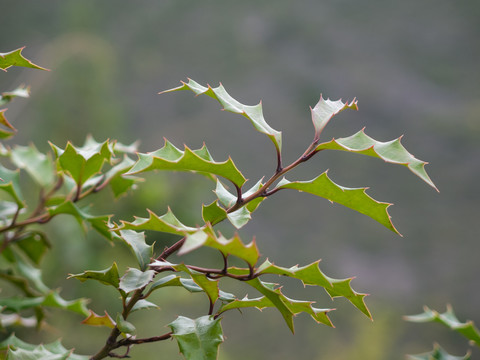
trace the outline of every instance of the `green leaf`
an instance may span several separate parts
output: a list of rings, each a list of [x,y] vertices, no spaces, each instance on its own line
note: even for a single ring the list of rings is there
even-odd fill
[[[78,313],[82,315],[87,316],[89,312],[86,305],[88,302],[88,300],[83,298],[69,301],[64,300],[56,291],[52,291],[46,296],[42,305],[47,306],[59,308],[70,311]]]
[[[125,334],[129,334],[133,335],[136,333],[136,329],[134,325],[124,319],[122,315],[118,313],[116,319],[116,327],[117,327],[119,331]]]
[[[407,355],[407,360],[471,360],[470,353],[468,353],[464,356],[454,356],[449,354],[442,348],[438,344],[434,344],[434,349],[431,351],[423,354],[413,355]]]
[[[16,130],[10,123],[6,118],[4,114],[7,109],[3,109],[1,110],[0,111],[0,124],[6,127],[8,129],[0,129],[0,139],[7,139],[14,135],[16,132]]]
[[[275,130],[267,124],[264,118],[261,102],[254,106],[250,106],[242,104],[229,95],[221,84],[215,88],[201,86],[193,80],[189,79],[188,83],[182,82],[182,86],[161,92],[164,93],[182,90],[192,90],[196,95],[205,94],[217,100],[222,106],[224,110],[242,115],[251,121],[256,130],[267,135],[275,145],[277,152],[281,152],[282,142],[282,135],[280,131]]]
[[[89,314],[87,318],[82,321],[82,324],[84,324],[92,326],[98,326],[107,327],[113,329],[116,325],[112,318],[110,317],[106,311],[105,310],[105,315],[101,316],[97,315],[96,313],[91,310],[89,310]]]
[[[146,230],[151,230],[161,232],[169,233],[179,235],[184,235],[185,233],[197,231],[197,228],[189,227],[180,222],[169,208],[166,214],[159,216],[147,209],[149,214],[149,218],[144,218],[136,217],[134,222],[129,222],[121,221],[121,226],[113,230],[133,230],[137,231]]]
[[[339,297],[343,297],[348,300],[363,313],[371,319],[371,315],[365,304],[364,298],[367,294],[358,293],[352,289],[350,283],[353,278],[341,279],[333,279],[323,274],[318,265],[320,261],[317,261],[306,266],[301,267],[295,266],[288,268],[277,266],[267,260],[257,268],[257,274],[273,274],[291,277],[301,280],[304,285],[318,286],[323,287],[332,298]]]
[[[23,208],[25,206],[22,193],[21,191],[20,182],[19,170],[18,169],[14,171],[8,169],[0,165],[0,181],[0,190],[2,190],[9,194],[14,201],[15,201],[19,208]]]
[[[104,181],[109,183],[115,197],[117,198],[124,194],[132,188],[137,182],[142,181],[142,179],[137,177],[130,176],[130,177],[123,176],[133,165],[136,162],[125,155],[122,161],[110,169],[105,175]],[[116,149],[118,144],[116,144],[114,149]]]
[[[192,150],[187,147],[182,151],[173,146],[170,142],[166,141],[164,147],[154,152],[145,154],[139,153],[138,155],[139,159],[126,175],[136,174],[154,170],[187,171],[199,172],[221,176],[229,180],[237,186],[240,187],[247,181],[236,167],[231,158],[223,162],[215,162],[205,146],[197,150]]]
[[[0,107],[4,106],[5,105],[11,101],[16,97],[19,97],[28,98],[30,94],[30,88],[23,85],[19,86],[19,87],[12,91],[0,93]]]
[[[379,158],[390,163],[403,165],[407,167],[416,175],[428,184],[438,191],[438,190],[426,172],[425,169],[426,162],[417,159],[405,149],[401,143],[401,137],[392,141],[384,142],[377,141],[366,135],[363,129],[352,136],[346,138],[332,139],[331,141],[319,144],[314,151],[318,151],[326,149],[346,151],[365,155]]]
[[[104,270],[98,271],[86,271],[80,274],[72,274],[67,278],[75,278],[83,282],[87,280],[95,280],[100,282],[105,285],[110,285],[116,288],[118,288],[120,284],[120,281],[117,264],[114,262],[112,266]]]
[[[187,235],[184,243],[179,252],[179,256],[185,254],[202,246],[208,246],[220,250],[224,256],[233,255],[247,262],[252,268],[256,264],[260,256],[256,243],[253,241],[248,244],[243,243],[237,234],[229,240],[222,235],[216,236],[212,228],[208,231],[200,230],[195,233]]]
[[[86,307],[87,299],[80,299],[69,301],[64,300],[57,292],[53,291],[46,296],[34,297],[18,297],[18,296],[7,298],[0,298],[0,306],[6,307],[5,309],[15,312],[19,312],[23,310],[34,308],[40,306],[46,306],[58,308],[78,313],[85,316],[88,315],[88,311]]]
[[[98,216],[90,215],[88,212],[81,209],[75,204],[69,200],[58,205],[54,206],[48,208],[49,215],[53,217],[60,214],[66,214],[74,216],[81,225],[85,222],[89,223],[93,229],[94,229],[108,240],[113,240],[114,236],[109,225],[109,220],[112,215],[102,215]]]
[[[43,187],[48,187],[53,185],[56,180],[55,169],[52,159],[44,154],[39,152],[34,145],[30,145],[29,147],[19,146],[14,147],[11,152],[11,157],[12,161],[18,168],[23,169],[34,179],[36,183]]]
[[[90,357],[75,354],[70,350],[65,349],[58,339],[55,342],[39,346],[27,343],[18,338],[13,334],[0,343],[0,350],[9,350],[7,359],[30,360],[30,359],[34,360],[38,359],[45,360],[65,359],[74,360],[88,360]],[[67,355],[67,357],[61,357]]]
[[[182,287],[192,293],[199,292],[204,292],[204,290],[199,286],[191,279],[187,279],[176,275],[168,275],[152,283],[145,297],[147,297],[154,291],[161,288],[166,287],[174,286],[178,287]]]
[[[309,301],[302,301],[289,299],[284,296],[284,302],[291,312],[295,315],[304,312],[310,315],[317,322],[333,327],[333,324],[326,314],[334,309],[317,309],[312,306],[313,302]],[[263,296],[263,297],[252,299],[246,297],[242,299],[236,299],[221,306],[221,307],[218,311],[218,315],[228,310],[253,307],[262,310],[262,309],[275,306],[267,297]]]
[[[96,142],[93,138],[88,137],[83,147],[75,147],[69,141],[67,144],[65,149],[63,150],[51,143],[50,144],[58,161],[59,167],[73,178],[78,186],[84,183],[90,178],[100,172],[105,162],[109,162],[113,154],[113,145],[107,141],[100,143]]]
[[[238,229],[244,226],[251,218],[251,213],[255,211],[263,200],[265,200],[265,197],[258,197],[244,206],[237,210],[226,215],[230,222]],[[221,182],[217,178],[217,183],[215,192],[219,200],[227,209],[234,205],[237,200],[237,196],[231,194]],[[244,193],[242,197],[245,198],[257,191],[261,188],[262,184],[262,180],[259,180],[254,186]]]
[[[377,221],[395,233],[400,234],[395,228],[388,213],[387,208],[392,204],[377,201],[366,194],[366,188],[347,188],[336,184],[328,177],[327,172],[310,181],[300,181],[290,182],[284,178],[277,184],[276,189],[294,189],[299,191],[306,192],[328,199],[329,201],[338,203],[370,217]]]
[[[131,249],[135,255],[139,264],[141,270],[146,271],[153,255],[153,245],[147,245],[145,241],[145,237],[144,232],[140,233],[130,230],[124,230],[120,232],[120,236],[127,244]]]
[[[29,60],[22,56],[22,52],[25,47],[23,47],[9,52],[4,53],[0,53],[0,69],[6,70],[12,66],[25,67],[33,68],[43,70],[48,70],[33,63]]]
[[[190,319],[186,317],[179,316],[176,320],[169,324],[173,332],[172,337],[176,339],[180,350],[186,360],[217,360],[218,346],[224,341],[220,322],[220,318],[214,319],[213,316],[205,316],[195,319]]]
[[[332,117],[336,115],[347,108],[355,110],[358,110],[357,102],[355,99],[350,103],[344,103],[340,100],[335,101],[331,101],[330,99],[325,100],[321,95],[320,100],[313,109],[311,108],[312,119],[315,130],[315,139],[319,138],[321,133]]]
[[[218,199],[207,206],[203,205],[202,210],[202,217],[205,223],[209,223],[213,225],[214,225],[222,221],[226,218],[227,218],[227,213],[225,209],[221,207],[218,203]]]
[[[142,300],[137,301],[133,307],[132,306],[131,312],[134,312],[139,310],[154,309],[159,309],[159,306],[153,303],[146,300],[140,299]]]
[[[423,313],[416,315],[409,316],[405,316],[404,319],[411,322],[417,322],[421,323],[426,322],[438,322],[442,324],[452,330],[460,334],[480,347],[480,332],[472,321],[468,321],[463,323],[459,321],[454,312],[452,307],[448,304],[447,309],[444,313],[440,313],[425,306]]]
[[[16,244],[34,263],[38,265],[42,259],[46,252],[51,246],[47,239],[45,234],[41,232],[37,231],[32,231],[24,234],[24,235]]]
[[[152,270],[143,271],[133,268],[129,268],[125,274],[120,280],[119,288],[127,293],[140,289],[148,285],[152,280],[156,273]]]

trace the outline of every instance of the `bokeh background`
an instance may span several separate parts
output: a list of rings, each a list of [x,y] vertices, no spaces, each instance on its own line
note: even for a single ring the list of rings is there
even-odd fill
[[[424,304],[443,312],[447,303],[453,304],[459,318],[480,321],[479,245],[480,111],[480,5],[479,1],[407,0],[399,2],[367,1],[222,1],[150,0],[130,2],[79,0],[36,2],[2,0],[0,18],[1,52],[25,46],[24,55],[51,72],[15,69],[1,75],[2,90],[9,90],[23,83],[31,85],[33,95],[27,100],[17,100],[9,106],[8,118],[19,130],[14,143],[35,143],[39,149],[48,150],[48,140],[62,147],[69,139],[80,146],[88,133],[98,140],[117,139],[124,144],[140,140],[143,153],[161,148],[164,136],[180,147],[184,144],[197,149],[204,141],[217,161],[231,157],[252,183],[275,169],[273,144],[240,116],[220,111],[216,101],[187,92],[159,95],[159,91],[174,87],[189,77],[201,83],[215,85],[221,81],[232,96],[247,105],[263,101],[265,118],[273,128],[283,131],[285,161],[293,161],[311,141],[313,134],[308,106],[315,106],[320,94],[333,99],[358,99],[360,111],[343,112],[325,129],[324,138],[349,136],[364,127],[369,135],[383,142],[404,135],[403,145],[417,157],[430,163],[426,168],[440,190],[439,194],[404,168],[385,164],[375,159],[342,153],[323,153],[288,177],[309,180],[328,169],[332,180],[346,187],[369,186],[371,197],[396,204],[389,209],[402,238],[366,217],[316,197],[285,191],[265,202],[241,233],[245,241],[256,235],[260,251],[279,265],[307,264],[322,257],[321,270],[335,278],[354,276],[353,288],[372,295],[366,299],[375,319],[373,323],[342,299],[332,302],[323,294],[287,281],[285,294],[301,299],[318,298],[318,307],[337,307],[332,316],[336,329],[319,326],[306,316],[296,319],[296,332],[293,336],[275,311],[231,313],[223,321],[226,342],[221,347],[219,360],[256,359],[403,359],[405,354],[431,350],[434,340],[455,355],[464,354],[469,346],[463,339],[434,324],[420,325],[403,322],[402,316],[421,312]],[[115,260],[124,268],[132,263],[131,255],[119,244],[113,247],[91,234],[83,235],[73,223],[54,221],[49,229],[56,234],[55,249],[44,264],[50,286],[63,288],[64,297],[86,296],[92,298],[91,306],[98,314],[107,309],[114,313],[119,306],[111,300],[115,292],[65,279],[68,273],[107,268]],[[213,200],[213,184],[192,174],[154,174],[131,195],[117,202],[102,199],[99,211],[116,212],[116,219],[132,220],[133,215],[146,216],[146,207],[161,215],[169,206],[185,224],[198,224],[201,204]],[[204,298],[186,295],[181,290],[157,295],[162,310],[135,314],[135,322],[145,336],[162,334],[178,314],[194,317],[204,314]],[[26,333],[32,341],[51,341],[61,334],[65,347],[75,347],[79,353],[92,353],[100,347],[108,332],[79,325],[80,318],[53,313],[53,317],[64,332]],[[131,354],[134,359],[181,359],[174,341],[136,347]],[[173,240],[151,233],[147,239],[161,247]],[[211,254],[201,252],[190,260],[206,260]]]

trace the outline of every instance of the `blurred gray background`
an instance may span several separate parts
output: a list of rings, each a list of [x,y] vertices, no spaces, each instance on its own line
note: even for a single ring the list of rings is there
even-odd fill
[[[48,140],[62,147],[68,139],[80,145],[88,133],[100,141],[111,138],[127,144],[139,139],[141,152],[162,148],[164,136],[179,147],[199,148],[205,141],[215,160],[222,161],[230,156],[252,184],[275,170],[275,153],[271,142],[240,116],[220,111],[220,105],[208,97],[194,97],[191,92],[157,95],[159,91],[177,86],[189,77],[203,84],[222,84],[233,97],[250,106],[262,100],[267,123],[283,133],[285,162],[294,161],[312,140],[313,133],[308,106],[315,106],[319,96],[359,100],[359,112],[347,111],[334,118],[323,134],[323,139],[348,136],[366,126],[366,133],[383,142],[404,135],[403,145],[417,157],[430,163],[426,169],[440,190],[439,194],[403,167],[393,166],[376,159],[343,153],[324,152],[294,172],[288,179],[310,180],[327,169],[334,182],[349,187],[370,187],[369,194],[377,200],[395,203],[389,210],[402,238],[362,215],[310,195],[284,191],[264,202],[240,235],[246,241],[256,236],[260,251],[280,266],[305,265],[322,257],[321,269],[334,278],[356,276],[352,284],[355,290],[372,294],[366,299],[375,320],[371,322],[343,300],[330,301],[324,294],[286,281],[285,294],[300,299],[318,298],[318,307],[337,307],[331,317],[337,329],[318,326],[306,316],[296,319],[296,335],[291,335],[276,311],[230,313],[222,321],[227,342],[221,346],[220,360],[253,359],[403,359],[405,354],[429,351],[435,339],[450,352],[460,356],[467,348],[467,342],[437,325],[406,324],[401,316],[421,312],[424,304],[441,311],[450,302],[461,320],[471,319],[480,324],[479,242],[480,98],[480,2],[434,0],[393,2],[377,1],[190,1],[178,0],[121,2],[109,0],[31,2],[3,0],[0,15],[1,52],[25,46],[24,55],[51,72],[14,69],[2,75],[2,90],[10,90],[23,82],[32,86],[31,99],[12,102],[6,115],[20,131],[14,143],[35,143],[39,149],[48,150]],[[106,211],[116,211],[120,219],[131,220],[133,215],[146,216],[146,206],[161,216],[169,206],[189,226],[199,222],[200,204],[212,201],[214,184],[190,174],[159,174],[154,175],[132,195],[114,204],[105,204]],[[62,270],[50,268],[52,287],[58,284],[71,296],[82,296],[85,286],[65,279],[68,273],[109,267],[116,256],[128,259],[128,253],[95,239],[76,239],[58,223],[55,231],[66,233],[52,256],[64,259]],[[199,316],[205,308],[204,299],[185,296],[181,291],[158,295],[162,311],[136,315],[145,336],[162,334],[176,315]],[[86,354],[97,350],[108,334],[102,329],[88,329],[76,319],[59,321],[69,329],[62,334],[64,344]],[[138,346],[131,354],[134,359],[181,358],[174,342]],[[94,286],[89,295],[96,313],[115,306],[98,295]],[[60,334],[53,332],[42,337],[31,336],[39,341],[50,341]],[[90,259],[88,249],[94,244],[100,250]],[[148,239],[163,245],[159,236],[151,233]]]

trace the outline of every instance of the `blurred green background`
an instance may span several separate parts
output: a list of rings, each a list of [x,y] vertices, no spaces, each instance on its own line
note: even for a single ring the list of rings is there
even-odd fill
[[[293,337],[279,314],[265,310],[262,315],[255,310],[226,314],[223,324],[226,342],[221,348],[219,360],[256,359],[402,359],[405,354],[430,350],[435,339],[452,354],[465,354],[467,342],[439,326],[404,323],[402,315],[420,313],[424,304],[441,311],[451,302],[460,318],[480,321],[479,251],[480,105],[480,2],[435,0],[390,2],[372,0],[362,1],[190,1],[178,0],[121,2],[117,1],[67,0],[43,2],[2,0],[0,18],[1,52],[25,46],[24,55],[51,72],[11,69],[0,77],[2,90],[11,90],[23,82],[32,86],[32,98],[11,103],[7,115],[20,132],[12,141],[23,145],[33,141],[40,150],[48,150],[48,140],[62,147],[69,139],[80,146],[88,133],[100,141],[109,138],[129,143],[139,139],[143,153],[161,148],[164,136],[180,148],[184,144],[197,149],[204,141],[218,162],[230,156],[251,183],[275,170],[274,150],[269,140],[236,115],[219,111],[219,104],[208,98],[194,98],[192,93],[156,94],[189,78],[216,86],[220,80],[233,97],[248,105],[262,100],[266,119],[273,128],[283,131],[285,161],[294,161],[311,141],[313,134],[308,106],[314,106],[322,92],[324,97],[359,100],[360,112],[343,112],[325,129],[324,138],[348,136],[366,126],[366,133],[382,142],[404,135],[403,145],[417,157],[430,162],[426,169],[440,190],[440,195],[407,171],[370,158],[340,153],[324,153],[294,172],[299,179],[309,180],[327,169],[332,180],[346,187],[370,186],[369,194],[378,200],[396,203],[389,211],[403,237],[396,236],[369,218],[305,194],[283,191],[263,204],[241,234],[245,241],[255,235],[261,252],[280,265],[308,264],[322,257],[321,270],[335,278],[354,276],[353,288],[372,295],[366,299],[376,321],[371,322],[343,300],[331,302],[324,294],[287,282],[285,294],[298,298],[318,297],[318,307],[337,307],[331,317],[337,329],[318,326],[306,316],[296,320],[296,333]],[[66,280],[66,274],[109,267],[115,258],[124,268],[133,263],[131,255],[121,246],[112,247],[91,234],[85,239],[76,226],[61,220],[48,225],[56,235],[55,249],[45,263],[49,286],[63,288],[64,297],[88,296],[96,313],[119,309],[111,300],[114,292],[102,294],[100,287]],[[201,204],[213,200],[213,184],[192,174],[149,174],[149,181],[128,197],[116,202],[101,200],[101,210],[118,214],[116,219],[132,220],[133,215],[146,216],[145,207],[163,215],[169,204],[180,219],[191,226],[200,221]],[[180,314],[192,317],[204,314],[205,299],[177,291],[157,295],[162,310],[135,314],[141,337],[166,333],[165,325]],[[31,341],[50,341],[61,335],[65,347],[75,347],[79,353],[94,353],[105,339],[108,332],[78,324],[81,319],[60,314],[54,317],[64,332],[49,331],[41,336],[28,332]],[[174,341],[136,347],[131,354],[134,359],[181,359]],[[161,247],[172,242],[156,234],[147,235]],[[200,253],[194,261],[203,261],[211,255]]]

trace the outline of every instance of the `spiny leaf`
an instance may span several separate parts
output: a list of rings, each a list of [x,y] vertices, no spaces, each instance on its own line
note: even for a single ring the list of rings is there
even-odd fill
[[[175,286],[184,288],[190,292],[203,292],[204,290],[199,286],[191,279],[186,279],[176,275],[168,275],[152,283],[145,297],[147,297],[154,291],[161,288],[166,287]]]
[[[203,205],[202,210],[202,217],[205,223],[209,223],[213,225],[214,225],[222,221],[226,218],[227,218],[227,213],[225,209],[221,207],[218,203],[218,199],[207,206]]]
[[[129,190],[138,182],[144,180],[138,177],[128,176],[123,176],[133,165],[136,162],[125,155],[122,161],[111,168],[105,175],[104,182],[108,182],[113,192],[115,197],[118,198]],[[117,149],[118,144],[116,144],[114,149]]]
[[[11,157],[12,161],[18,168],[23,169],[34,179],[36,183],[43,187],[47,187],[52,186],[56,179],[55,174],[55,168],[52,159],[48,156],[38,151],[34,145],[27,146],[29,147],[19,146],[15,146],[11,152]]]
[[[184,243],[178,254],[181,255],[187,253],[202,246],[208,246],[220,250],[224,256],[232,255],[244,260],[252,267],[256,264],[260,256],[256,243],[253,241],[248,244],[244,244],[241,240],[238,234],[230,239],[226,238],[222,235],[217,236],[210,227],[209,231],[200,230],[195,233],[187,235]]]
[[[111,267],[104,270],[98,271],[93,271],[89,270],[79,274],[72,274],[67,278],[75,278],[83,282],[87,280],[95,280],[100,282],[106,285],[110,285],[116,288],[120,287],[119,286],[120,280],[117,264],[114,262]]]
[[[333,325],[327,315],[327,313],[335,309],[317,309],[312,306],[313,302],[309,301],[302,301],[289,299],[284,297],[285,302],[294,315],[304,312],[310,315],[317,322],[333,327]],[[262,310],[262,309],[276,306],[266,297],[264,296],[259,298],[249,299],[247,296],[242,299],[235,299],[235,300],[222,305],[218,312],[220,314],[228,310],[252,307]]]
[[[404,319],[411,322],[431,322],[433,321],[438,322],[467,338],[469,340],[473,342],[478,346],[480,346],[480,333],[472,321],[468,321],[463,323],[459,321],[454,312],[452,307],[448,304],[447,309],[444,313],[440,313],[425,306],[423,313],[416,315],[409,316],[405,316]]]
[[[136,333],[136,329],[134,325],[124,319],[122,315],[118,312],[116,319],[116,327],[117,327],[119,331],[125,334],[130,334],[134,335]]]
[[[113,319],[109,316],[107,312],[105,310],[105,315],[101,316],[97,315],[96,313],[91,310],[89,310],[89,316],[80,323],[92,326],[102,326],[107,327],[113,329],[116,325]]]
[[[7,309],[14,312],[19,312],[23,310],[34,308],[40,306],[46,306],[64,309],[81,314],[86,316],[89,313],[86,307],[87,299],[80,299],[69,301],[64,300],[55,290],[45,296],[35,297],[18,297],[18,296],[7,298],[0,298],[0,306],[3,306]]]
[[[184,235],[185,233],[197,231],[197,228],[189,227],[183,224],[177,219],[173,213],[170,208],[169,208],[166,214],[158,216],[151,211],[147,210],[149,214],[149,218],[145,218],[135,217],[135,221],[129,222],[121,221],[121,224],[118,228],[114,229],[115,231],[120,230],[134,230],[138,231],[143,230],[150,230],[174,234],[179,235]]]
[[[389,215],[387,209],[391,204],[377,201],[366,194],[366,188],[347,188],[336,184],[328,177],[327,172],[310,181],[299,181],[291,182],[285,179],[281,180],[276,187],[278,189],[286,189],[288,188],[310,193],[327,199],[332,202],[338,203],[370,217],[377,221],[392,231],[400,235],[392,223]]]
[[[6,127],[8,129],[0,129],[0,139],[7,139],[14,135],[16,132],[16,130],[10,123],[6,118],[4,113],[8,109],[3,109],[1,110],[0,111],[0,124]]]
[[[16,203],[19,208],[25,207],[22,193],[20,185],[20,178],[18,169],[14,171],[8,169],[0,165],[0,181],[0,190],[4,191],[9,194]]]
[[[152,270],[143,271],[133,268],[129,268],[123,277],[120,279],[119,288],[127,293],[131,292],[144,287],[148,285],[152,280],[156,273]]]
[[[28,98],[30,93],[30,88],[23,85],[20,86],[12,91],[6,92],[2,92],[0,95],[0,107],[1,107],[13,100],[15,97],[19,97]]]
[[[138,155],[139,159],[126,175],[136,174],[154,170],[187,171],[191,171],[217,175],[225,178],[229,180],[237,186],[240,187],[247,181],[236,167],[231,158],[223,162],[215,162],[205,146],[197,150],[192,150],[185,146],[185,150],[181,151],[175,147],[169,142],[166,139],[164,147],[154,152],[145,154],[139,153]]]
[[[179,316],[176,320],[169,324],[173,332],[172,337],[176,339],[179,347],[180,351],[187,360],[217,360],[218,346],[224,341],[219,317],[215,320],[213,316],[205,316],[195,319],[190,319],[186,317]]]
[[[188,83],[182,82],[183,85],[179,87],[164,91],[160,94],[164,93],[182,90],[192,90],[196,95],[205,94],[217,100],[222,106],[224,110],[242,115],[251,121],[256,130],[267,135],[274,144],[278,152],[281,152],[282,142],[282,135],[280,131],[275,130],[268,125],[264,118],[261,102],[254,106],[249,106],[242,104],[233,98],[227,93],[222,84],[215,88],[208,87],[204,87],[189,78]]]
[[[70,175],[75,181],[78,186],[84,183],[90,178],[96,174],[99,173],[104,163],[109,162],[113,154],[113,144],[108,141],[101,143],[96,142],[92,137],[88,137],[83,147],[75,147],[72,143],[68,142],[64,150],[51,143],[50,144],[56,156],[59,167]]]
[[[74,216],[81,225],[85,222],[89,223],[93,229],[94,229],[107,239],[109,240],[113,240],[114,236],[109,225],[109,220],[112,215],[105,215],[95,216],[90,214],[86,211],[80,208],[75,204],[69,200],[58,205],[47,208],[49,215],[53,217],[60,214],[66,214]]]
[[[367,294],[358,293],[352,289],[350,283],[353,278],[343,279],[333,279],[323,274],[319,267],[319,260],[306,266],[301,267],[295,266],[288,268],[277,266],[267,260],[257,268],[257,274],[274,274],[291,277],[301,280],[304,285],[318,286],[323,287],[332,298],[337,297],[343,297],[348,300],[363,313],[371,319],[371,315],[365,304],[364,298]]]
[[[314,151],[318,151],[326,149],[337,150],[352,152],[379,158],[387,162],[395,164],[400,164],[406,166],[416,175],[428,184],[438,191],[438,190],[426,172],[424,167],[427,163],[417,159],[405,149],[401,143],[401,137],[392,141],[384,142],[377,141],[365,134],[364,129],[351,136],[346,138],[332,139],[331,141],[319,144]]]
[[[40,345],[33,350],[17,349],[14,350],[10,348],[7,354],[6,360],[43,360],[47,359],[52,360],[63,360],[70,359],[71,351],[68,350],[63,353],[57,354],[50,351],[46,349],[43,345]]]
[[[251,213],[255,211],[263,200],[266,198],[263,197],[258,197],[246,205],[235,211],[230,213],[227,213],[226,216],[232,224],[238,229],[245,225],[251,218]],[[217,179],[217,183],[215,192],[219,200],[227,209],[234,205],[237,201],[237,197],[230,193],[222,183]],[[256,184],[243,194],[243,198],[247,197],[260,189],[262,185],[262,179],[256,183]],[[216,222],[223,220],[220,216]]]
[[[146,271],[153,255],[153,245],[148,245],[145,241],[145,237],[144,233],[140,233],[130,230],[124,230],[120,232],[120,237],[124,240],[134,253],[140,266],[141,271]]]
[[[143,299],[137,301],[133,307],[132,306],[131,312],[140,311],[138,310],[155,309],[159,309],[159,306],[153,303]]]
[[[355,99],[350,103],[344,103],[340,100],[335,101],[331,101],[330,99],[325,100],[321,95],[320,100],[313,109],[311,108],[312,119],[315,130],[315,139],[319,138],[321,133],[332,117],[336,115],[342,111],[348,108],[355,110],[358,110],[357,102]]]
[[[42,259],[46,252],[49,247],[50,249],[50,244],[44,233],[37,231],[32,231],[24,233],[24,235],[16,244],[34,263],[38,265]]]
[[[470,353],[468,353],[464,356],[454,356],[449,354],[442,348],[438,344],[434,344],[434,349],[431,351],[423,354],[413,355],[407,355],[407,360],[471,360]]]
[[[0,53],[0,69],[5,70],[12,66],[26,67],[38,69],[43,70],[48,70],[33,63],[29,60],[22,56],[22,52],[25,47],[23,47],[9,52],[4,53]]]

